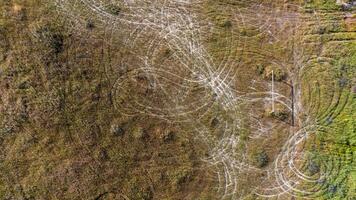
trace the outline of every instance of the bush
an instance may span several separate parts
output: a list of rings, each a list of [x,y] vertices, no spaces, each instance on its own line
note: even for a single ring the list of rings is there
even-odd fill
[[[348,79],[344,77],[343,77],[341,78],[340,78],[338,82],[340,87],[342,88],[347,86],[348,82]]]
[[[320,171],[320,167],[316,162],[312,161],[311,160],[308,164],[308,171],[309,171],[311,175],[313,175],[319,172]]]
[[[6,35],[5,29],[0,26],[0,62],[4,61],[6,59],[8,51],[9,51],[10,45],[9,41]]]
[[[333,117],[329,116],[328,116],[325,121],[326,121],[327,126],[328,125],[332,124],[334,120],[333,121]]]
[[[276,102],[275,107],[273,112],[271,107],[269,107],[265,110],[267,116],[270,117],[278,119],[282,121],[286,121],[289,117],[289,112],[287,108],[284,105],[277,103]]]
[[[177,191],[181,190],[184,185],[185,184],[192,180],[192,176],[193,174],[192,169],[188,167],[183,167],[185,168],[180,168],[175,171],[171,174],[170,175],[170,179],[172,186],[175,191]]]
[[[93,21],[92,20],[88,20],[86,26],[87,29],[91,30],[95,28],[95,25]]]
[[[259,75],[262,75],[263,74],[265,70],[265,66],[264,66],[260,64],[256,66],[256,70]]]
[[[164,142],[166,143],[171,142],[175,140],[176,136],[175,132],[171,131],[165,131],[161,136],[161,137],[163,141]]]
[[[255,159],[257,166],[261,168],[266,166],[268,164],[269,160],[267,153],[264,151],[260,151],[262,152],[257,153],[255,157]]]
[[[128,195],[129,198],[132,199],[149,200],[153,199],[153,192],[150,187],[145,184],[143,180],[139,180],[141,179],[134,177],[136,178],[131,179],[129,183],[130,185],[130,189]]]
[[[226,20],[223,24],[222,27],[227,28],[231,28],[232,26],[232,22],[230,20]]]
[[[210,124],[212,125],[210,126],[214,128],[217,127],[219,123],[219,119],[216,117],[214,117],[211,122]]]
[[[139,126],[137,126],[133,128],[132,131],[132,136],[136,139],[141,139],[145,138],[147,134],[143,128]]]
[[[116,16],[120,14],[121,10],[121,9],[120,7],[116,5],[111,4],[107,6],[106,11],[112,15],[115,15]]]
[[[113,124],[110,129],[110,132],[116,136],[120,136],[124,135],[125,131],[124,130],[121,126],[117,124]]]
[[[53,27],[45,26],[40,28],[36,31],[36,33],[39,39],[43,42],[54,51],[55,54],[59,54],[59,53],[63,52],[64,48],[64,35],[60,32],[56,30]]]
[[[56,54],[61,53],[63,51],[63,47],[64,43],[63,35],[59,34],[54,34],[51,39],[50,45]]]
[[[332,196],[336,193],[337,189],[337,186],[335,185],[329,185],[328,189],[328,193]]]
[[[13,9],[12,7],[13,13],[15,18],[21,21],[25,21],[27,19],[26,10],[27,9],[24,9],[21,5],[15,4],[14,3]]]
[[[264,78],[270,80],[272,80],[272,72],[273,70],[274,80],[277,81],[281,81],[286,79],[287,75],[280,67],[276,66],[267,66],[264,70]]]
[[[320,27],[317,32],[317,33],[321,35],[325,33],[327,29],[325,28],[327,27]]]

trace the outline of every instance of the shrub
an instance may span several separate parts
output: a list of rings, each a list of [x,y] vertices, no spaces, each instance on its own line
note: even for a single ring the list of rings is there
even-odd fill
[[[282,121],[286,121],[287,120],[289,116],[289,112],[287,108],[284,105],[277,103],[275,105],[274,111],[272,111],[272,108],[268,107],[265,112],[268,117],[272,117],[278,119]]]
[[[88,20],[86,26],[87,29],[91,30],[95,28],[95,25],[93,21],[92,20]]]
[[[147,134],[143,128],[139,126],[137,126],[133,128],[132,131],[132,136],[136,139],[141,139],[145,138]]]
[[[6,59],[8,51],[9,51],[10,45],[9,41],[6,35],[6,30],[0,26],[0,62],[4,61]]]
[[[54,51],[55,54],[59,54],[60,53],[64,50],[63,45],[64,47],[64,36],[63,34],[52,27],[47,26],[43,26],[36,31],[36,34],[41,41],[43,42]]]
[[[308,166],[308,171],[309,171],[311,175],[313,175],[319,172],[320,171],[320,167],[317,163],[313,161],[309,161]]]
[[[329,116],[326,118],[326,124],[329,125],[333,123],[333,117]]]
[[[232,26],[232,22],[230,20],[226,20],[222,25],[222,27],[227,28],[231,28]]]
[[[259,75],[262,75],[263,74],[265,70],[265,66],[264,66],[260,64],[259,63],[256,67],[256,70]]]
[[[175,171],[171,174],[170,173],[170,178],[172,185],[172,186],[175,191],[179,191],[184,185],[185,184],[192,180],[192,176],[193,174],[192,169],[188,167],[183,167],[185,168],[180,168]]]
[[[64,42],[63,35],[59,34],[58,35],[57,33],[53,35],[51,39],[50,45],[56,54],[57,54],[63,51],[63,46]]]
[[[215,117],[214,117],[211,122],[210,125],[211,123],[211,127],[215,128],[215,126],[216,128],[219,123],[219,119]]]
[[[269,160],[267,153],[264,151],[260,151],[260,152],[256,154],[255,159],[257,166],[261,168],[266,166],[268,164]]]
[[[171,131],[166,131],[162,134],[161,138],[162,137],[163,142],[167,143],[170,142],[174,141],[176,136],[175,132]]]
[[[145,184],[143,180],[139,180],[141,179],[134,177],[136,178],[131,179],[129,183],[130,185],[130,191],[129,189],[128,197],[130,197],[130,199],[150,200],[153,199],[153,192],[150,187]]]
[[[336,193],[337,189],[337,186],[335,185],[329,185],[328,190],[327,190],[330,195],[331,196],[332,196]]]
[[[26,10],[27,9],[24,9],[21,5],[15,4],[14,3],[13,9],[12,7],[13,13],[15,18],[21,21],[25,21],[27,19]]]
[[[343,77],[341,78],[340,78],[338,82],[340,87],[342,88],[343,87],[347,86],[348,82],[347,78]]]
[[[124,135],[125,131],[124,130],[121,126],[117,124],[113,124],[110,129],[110,132],[115,135],[117,136],[121,136]]]
[[[286,80],[284,79],[288,76],[287,75],[279,66],[267,66],[264,70],[264,78],[270,80],[272,80],[272,72],[273,70],[274,79],[275,81],[279,81]]]
[[[106,7],[106,11],[111,14],[116,16],[120,14],[121,10],[121,9],[120,7],[116,5],[111,4]]]
[[[321,35],[325,33],[327,29],[325,28],[327,27],[320,27],[317,32],[320,36]]]

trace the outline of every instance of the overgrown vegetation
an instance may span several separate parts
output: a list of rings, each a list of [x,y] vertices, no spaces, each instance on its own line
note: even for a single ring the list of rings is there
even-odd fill
[[[187,7],[173,24],[169,20],[176,12],[172,6],[167,9],[159,8],[158,21],[165,15],[163,26],[152,26],[156,22],[144,17],[136,23],[120,26],[111,21],[103,23],[105,16],[115,20],[137,18],[141,13],[127,13],[126,6],[135,1],[119,2],[103,0],[99,21],[95,13],[73,20],[67,18],[77,16],[59,12],[53,1],[39,0],[8,0],[0,2],[0,184],[0,199],[213,199],[261,199],[260,194],[272,195],[267,188],[289,186],[274,179],[282,177],[283,182],[294,175],[290,165],[317,181],[292,180],[290,186],[298,189],[294,196],[318,199],[352,199],[356,197],[355,153],[356,149],[355,113],[356,105],[355,97],[356,51],[355,37],[343,7],[330,0],[312,0],[303,5],[298,1],[255,1],[207,0]],[[182,107],[171,108],[164,97],[172,92],[175,105],[181,98],[199,108],[196,115],[189,113],[190,126],[179,118],[175,121],[154,113],[156,105],[174,110]],[[117,109],[118,104],[124,108],[150,100],[154,103],[134,114]],[[141,74],[133,76],[137,69],[158,64],[157,75],[148,70]],[[184,69],[195,70],[205,64],[209,67],[206,74],[186,73]],[[189,42],[188,52],[196,51],[192,59],[181,51],[179,44]],[[289,123],[292,116],[291,97],[299,115],[294,126]],[[295,145],[286,150],[285,146],[296,133],[302,133]],[[271,106],[271,91],[272,70],[275,82],[274,111]],[[179,87],[182,82],[194,82],[194,87],[181,92]],[[180,61],[200,59],[206,55],[205,61],[180,66]],[[200,29],[196,32],[185,32],[178,29],[187,24],[190,29]],[[294,80],[296,95],[291,96],[289,84]],[[148,1],[135,8],[141,11],[152,2]],[[158,27],[163,28],[162,32],[144,33]],[[287,193],[281,193],[280,198],[295,199]],[[189,20],[202,20],[195,24],[185,23]],[[202,99],[209,109],[197,104]],[[158,77],[170,83],[154,81]],[[312,188],[312,194],[300,192]],[[148,8],[154,11],[159,4]],[[197,40],[189,40],[197,33]],[[130,83],[120,86],[123,80]],[[184,12],[193,14],[187,17]],[[145,26],[132,26],[141,23]]]

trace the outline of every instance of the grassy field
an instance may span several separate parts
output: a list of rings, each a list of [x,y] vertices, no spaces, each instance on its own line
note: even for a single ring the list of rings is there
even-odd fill
[[[346,8],[330,0],[298,1],[267,0],[245,1],[223,0],[205,0],[189,3],[178,1],[94,1],[97,5],[88,1],[2,0],[0,7],[0,199],[91,199],[95,200],[108,199],[178,199],[356,199],[355,153],[356,149],[356,81],[356,38],[355,7]]]

